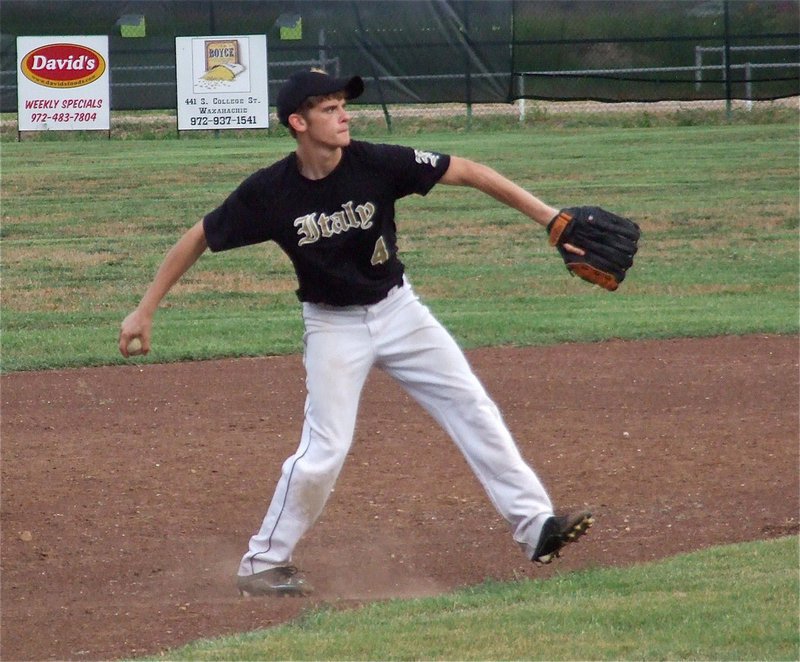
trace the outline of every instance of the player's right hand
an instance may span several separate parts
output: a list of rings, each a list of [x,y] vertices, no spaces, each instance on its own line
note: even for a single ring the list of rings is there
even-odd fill
[[[136,337],[141,341],[141,350],[137,353],[145,355],[150,351],[151,320],[137,309],[124,318],[120,328],[118,345],[120,353],[126,358],[130,357],[129,345]]]

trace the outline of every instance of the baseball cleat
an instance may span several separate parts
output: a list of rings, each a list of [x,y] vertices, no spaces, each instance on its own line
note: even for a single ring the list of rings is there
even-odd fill
[[[281,566],[250,575],[237,577],[237,585],[240,595],[245,597],[266,596],[304,596],[310,594],[313,589],[305,580],[297,575],[298,569],[294,566]]]
[[[545,521],[536,550],[531,560],[543,564],[549,563],[558,556],[561,549],[565,545],[576,541],[587,532],[594,522],[592,514],[586,510],[578,513],[558,516],[552,516]]]

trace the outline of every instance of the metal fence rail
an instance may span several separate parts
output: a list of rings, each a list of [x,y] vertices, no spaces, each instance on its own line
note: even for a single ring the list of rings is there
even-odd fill
[[[795,51],[800,55],[800,45],[788,45],[714,46],[695,46],[695,65],[658,67],[601,68],[568,70],[521,71],[513,74],[517,81],[516,96],[520,101],[520,119],[525,120],[525,98],[536,98],[536,93],[526,89],[525,81],[526,77],[575,78],[586,77],[613,77],[623,79],[628,76],[657,74],[690,73],[694,74],[694,86],[697,91],[704,84],[710,84],[728,86],[732,71],[739,70],[744,72],[744,79],[736,82],[744,82],[746,107],[751,108],[754,100],[753,87],[753,71],[763,69],[793,69],[800,73],[800,57],[791,62],[759,62],[729,63],[727,59],[730,53]],[[703,53],[722,53],[722,64],[703,64]],[[707,71],[722,72],[721,81],[704,81],[702,73]],[[646,79],[646,82],[659,82],[653,79]],[[726,94],[721,94],[720,99],[725,98]],[[732,99],[727,98],[728,107]],[[632,82],[637,79],[626,79]]]

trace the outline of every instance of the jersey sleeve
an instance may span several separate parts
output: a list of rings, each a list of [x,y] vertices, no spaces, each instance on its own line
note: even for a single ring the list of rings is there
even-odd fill
[[[258,171],[241,183],[225,200],[221,205],[204,217],[203,224],[206,240],[210,249],[215,252],[263,242],[271,238],[267,221],[267,205],[263,195],[266,185],[263,171]]]
[[[382,144],[384,145],[373,145],[374,150],[373,157],[381,167],[389,170],[395,183],[396,197],[400,198],[412,194],[426,195],[441,178],[448,169],[450,162],[450,156],[442,153],[425,151],[404,146]]]

